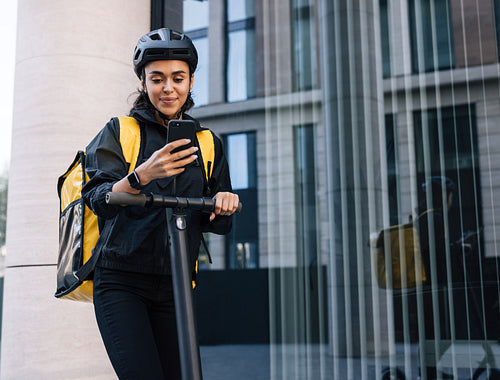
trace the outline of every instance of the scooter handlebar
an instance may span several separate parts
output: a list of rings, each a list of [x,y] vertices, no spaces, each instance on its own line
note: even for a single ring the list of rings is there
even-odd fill
[[[144,194],[134,194],[114,192],[110,192],[106,194],[106,202],[111,205],[131,206],[135,206],[144,207],[148,204],[148,197]]]
[[[187,208],[204,211],[205,212],[211,212],[215,210],[215,200],[210,198],[198,198],[176,197],[151,194],[135,194],[112,192],[106,194],[106,202],[111,205],[131,206],[148,207],[177,208]],[[242,203],[240,202],[236,212],[240,212],[242,208]]]

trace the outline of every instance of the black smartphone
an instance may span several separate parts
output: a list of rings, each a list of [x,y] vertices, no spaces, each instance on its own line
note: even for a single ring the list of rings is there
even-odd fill
[[[189,139],[190,143],[177,148],[171,152],[174,153],[188,148],[194,146],[195,132],[195,122],[192,120],[169,120],[168,124],[167,135],[167,143],[173,142],[173,141],[181,139]]]

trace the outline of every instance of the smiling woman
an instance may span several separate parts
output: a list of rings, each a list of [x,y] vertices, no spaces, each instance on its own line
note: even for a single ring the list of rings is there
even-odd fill
[[[94,274],[93,302],[99,329],[109,357],[119,378],[181,379],[181,372],[172,276],[176,273],[170,262],[170,245],[165,245],[166,219],[163,209],[142,210],[135,207],[124,209],[106,203],[106,195],[109,191],[132,194],[145,193],[182,197],[212,197],[215,201],[215,210],[210,215],[188,209],[187,222],[188,258],[191,272],[194,273],[203,231],[227,235],[232,225],[231,214],[236,211],[239,201],[238,195],[232,193],[229,170],[220,139],[204,128],[186,113],[194,104],[190,95],[198,59],[195,47],[186,35],[170,29],[160,29],[148,33],[139,40],[134,53],[134,69],[142,85],[129,117],[140,125],[140,150],[135,169],[124,157],[121,143],[119,123],[115,117],[101,131],[86,149],[86,172],[90,178],[82,190],[82,197],[102,223],[102,233],[93,254],[100,254]],[[192,123],[197,133],[191,141],[184,139],[167,142],[169,123],[172,119],[185,119]],[[214,147],[214,154],[208,170],[199,161],[201,142],[197,135],[208,131]]]

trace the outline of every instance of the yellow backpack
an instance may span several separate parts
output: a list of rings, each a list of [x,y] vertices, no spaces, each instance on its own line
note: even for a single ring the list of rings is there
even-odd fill
[[[57,190],[60,201],[59,232],[59,253],[57,265],[57,289],[54,297],[70,300],[88,302],[93,302],[93,281],[89,279],[99,256],[91,254],[99,237],[98,218],[85,204],[81,196],[81,191],[83,186],[89,178],[85,172],[85,152],[79,151],[69,168],[58,180]],[[134,117],[120,117],[120,142],[125,160],[129,164],[129,173],[135,168],[139,153],[141,140],[140,125]],[[209,130],[197,131],[197,136],[205,170],[207,182],[211,176],[211,165],[214,161],[214,137]]]
[[[418,232],[414,222],[403,224],[388,227],[371,234],[369,244],[372,250],[375,270],[378,283],[381,288],[392,289],[404,289],[413,288],[419,285],[425,284],[427,278],[421,250],[420,240]],[[420,217],[431,209],[418,216]]]

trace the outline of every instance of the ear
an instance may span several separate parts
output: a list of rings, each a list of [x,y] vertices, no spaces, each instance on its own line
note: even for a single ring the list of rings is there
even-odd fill
[[[141,86],[144,92],[147,93],[147,88],[143,79],[142,77],[141,80]]]
[[[190,80],[190,90],[192,89],[194,81],[194,74],[192,74]]]

